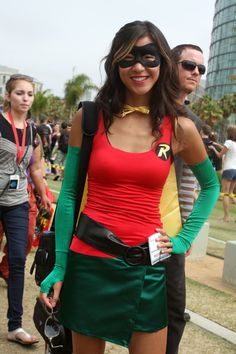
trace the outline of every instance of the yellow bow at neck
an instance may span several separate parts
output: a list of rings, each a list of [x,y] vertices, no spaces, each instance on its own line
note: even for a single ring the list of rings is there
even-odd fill
[[[123,108],[123,110],[121,114],[122,118],[126,116],[126,115],[131,113],[135,111],[145,114],[149,114],[150,111],[149,106],[132,106],[125,104]]]

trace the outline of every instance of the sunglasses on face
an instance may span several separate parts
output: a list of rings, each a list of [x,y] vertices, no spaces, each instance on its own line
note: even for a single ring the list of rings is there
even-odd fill
[[[184,69],[188,71],[194,71],[197,66],[198,68],[199,74],[202,75],[205,73],[206,69],[205,65],[201,64],[196,64],[195,62],[188,60],[184,60],[177,63],[180,64],[181,64]]]

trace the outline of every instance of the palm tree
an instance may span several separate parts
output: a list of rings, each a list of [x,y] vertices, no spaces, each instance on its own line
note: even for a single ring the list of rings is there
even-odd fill
[[[223,111],[217,101],[213,100],[210,96],[205,95],[191,105],[191,108],[204,122],[212,127],[217,126],[219,125],[223,118]]]
[[[69,109],[69,115],[71,119],[71,115],[72,117],[73,112],[77,107],[79,102],[85,93],[92,89],[93,90],[98,90],[97,86],[93,84],[88,76],[84,74],[80,74],[80,75],[75,76],[70,80],[67,81],[65,85],[65,101],[66,105]]]
[[[37,123],[39,122],[39,118],[41,114],[45,114],[48,104],[48,94],[50,91],[51,90],[46,90],[44,91],[38,91],[35,95],[33,104],[31,108],[31,111],[36,120],[36,124]]]
[[[65,100],[57,96],[51,95],[50,96],[49,94],[47,103],[48,101],[47,107],[45,113],[48,118],[52,121],[67,121],[69,118],[69,111],[65,104]]]
[[[224,119],[227,119],[232,113],[236,113],[236,93],[231,94],[225,95],[218,101],[219,103],[219,105],[223,111],[223,115]]]

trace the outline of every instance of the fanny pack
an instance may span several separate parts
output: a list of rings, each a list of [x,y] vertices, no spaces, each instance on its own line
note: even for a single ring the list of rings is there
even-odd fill
[[[125,261],[129,265],[133,266],[140,265],[151,265],[148,243],[147,242],[134,246],[129,246],[125,244],[122,240],[101,224],[95,221],[86,215],[81,213],[78,225],[75,234],[78,238],[93,247],[103,252],[116,257]]]

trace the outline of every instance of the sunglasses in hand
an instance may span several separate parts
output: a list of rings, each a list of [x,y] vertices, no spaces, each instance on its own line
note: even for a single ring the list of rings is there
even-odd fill
[[[199,74],[201,75],[205,74],[206,69],[205,65],[201,64],[196,64],[195,62],[188,60],[184,60],[177,63],[180,64],[181,64],[184,69],[188,71],[192,71],[195,70],[196,67],[198,67]]]
[[[48,338],[51,348],[63,348],[63,344],[58,344],[63,342],[61,341],[64,340],[64,333],[62,333],[62,325],[60,324],[55,316],[58,311],[56,311],[53,309],[52,309],[50,314],[45,323],[44,329],[44,333],[47,338]],[[52,343],[55,342],[57,343]]]

